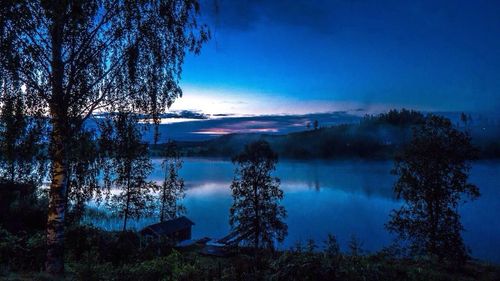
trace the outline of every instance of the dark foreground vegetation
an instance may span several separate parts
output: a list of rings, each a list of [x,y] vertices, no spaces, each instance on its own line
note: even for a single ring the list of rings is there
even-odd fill
[[[56,280],[221,280],[415,280],[498,280],[500,276],[500,267],[474,261],[470,261],[460,268],[424,256],[411,258],[402,256],[397,248],[388,248],[376,253],[367,254],[362,251],[359,242],[352,241],[347,251],[341,252],[333,236],[327,237],[322,245],[315,245],[312,241],[285,251],[253,251],[247,248],[234,248],[227,251],[224,257],[200,255],[201,244],[179,249],[174,249],[168,241],[149,241],[142,239],[136,232],[107,232],[87,226],[69,226],[66,231],[65,250],[66,274]],[[43,272],[45,256],[45,238],[42,230],[14,234],[3,228],[0,231],[0,280],[54,280],[54,278]]]

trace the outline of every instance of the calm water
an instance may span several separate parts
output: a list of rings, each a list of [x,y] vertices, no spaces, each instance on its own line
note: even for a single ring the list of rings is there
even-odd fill
[[[395,178],[389,173],[393,162],[369,161],[287,161],[283,160],[278,165],[275,175],[281,179],[281,187],[285,193],[283,204],[288,212],[287,223],[289,227],[289,235],[280,247],[289,247],[295,245],[297,241],[312,239],[321,245],[329,232],[336,235],[343,250],[353,234],[362,241],[364,250],[375,251],[390,244],[392,239],[384,227],[391,209],[396,208],[401,204],[393,197],[392,188]],[[212,237],[217,238],[225,236],[229,231],[228,219],[231,202],[231,195],[229,187],[234,175],[234,167],[230,160],[187,158],[180,173],[185,180],[187,193],[183,203],[187,208],[187,216],[196,223],[193,229],[193,238]],[[463,223],[466,229],[464,236],[467,245],[472,249],[472,256],[500,263],[500,191],[499,187],[500,161],[485,161],[474,164],[470,181],[479,185],[482,195],[478,200],[465,204],[461,211]],[[156,169],[152,175],[152,179],[161,179],[160,160],[154,160]],[[150,218],[132,223],[136,229],[152,222]]]

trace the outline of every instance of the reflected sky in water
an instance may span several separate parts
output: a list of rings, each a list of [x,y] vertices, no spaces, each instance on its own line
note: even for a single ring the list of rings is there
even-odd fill
[[[289,227],[289,235],[280,247],[292,247],[298,240],[304,243],[309,239],[313,239],[321,246],[328,233],[336,234],[343,250],[353,234],[363,243],[363,249],[373,252],[391,244],[392,238],[384,228],[391,210],[402,204],[396,200],[392,192],[392,186],[396,178],[390,174],[393,162],[352,160],[346,161],[295,161],[281,160],[274,175],[281,179],[281,187],[285,193],[283,204],[288,212],[287,223]],[[193,229],[193,238],[212,237],[224,237],[229,231],[229,210],[232,200],[229,187],[234,175],[234,166],[229,160],[213,159],[187,158],[179,174],[185,179],[187,194],[183,202],[187,209],[187,216],[195,222]],[[500,193],[497,177],[500,173],[500,161],[488,162],[484,161],[475,163],[470,180],[481,188],[482,196],[479,200],[466,204],[462,209],[462,217],[465,228],[464,238],[474,257],[500,262],[500,220],[496,217],[500,212]],[[151,179],[162,180],[160,166],[161,160],[155,159],[155,169]],[[155,221],[152,219],[144,219],[133,223],[137,229]]]

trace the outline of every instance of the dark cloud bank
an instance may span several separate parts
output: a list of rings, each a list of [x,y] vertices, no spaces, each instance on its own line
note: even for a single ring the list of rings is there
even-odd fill
[[[330,113],[317,113],[302,115],[273,115],[261,116],[239,117],[230,117],[226,116],[221,118],[203,119],[199,120],[167,124],[163,124],[159,126],[159,132],[160,134],[159,143],[165,142],[169,139],[181,141],[195,141],[206,140],[226,134],[235,133],[254,133],[277,134],[286,134],[292,132],[303,131],[307,129],[309,123],[311,129],[315,120],[318,121],[319,126],[329,126],[337,124],[357,122],[360,117],[346,112],[334,112]],[[145,131],[144,138],[149,141],[153,139],[153,130]]]

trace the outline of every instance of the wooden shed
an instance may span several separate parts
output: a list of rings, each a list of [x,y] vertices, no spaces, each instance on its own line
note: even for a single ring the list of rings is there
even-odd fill
[[[176,242],[178,242],[191,239],[191,229],[194,224],[193,222],[184,216],[175,219],[154,224],[147,226],[139,232],[144,236],[148,236],[156,238],[166,237]]]

